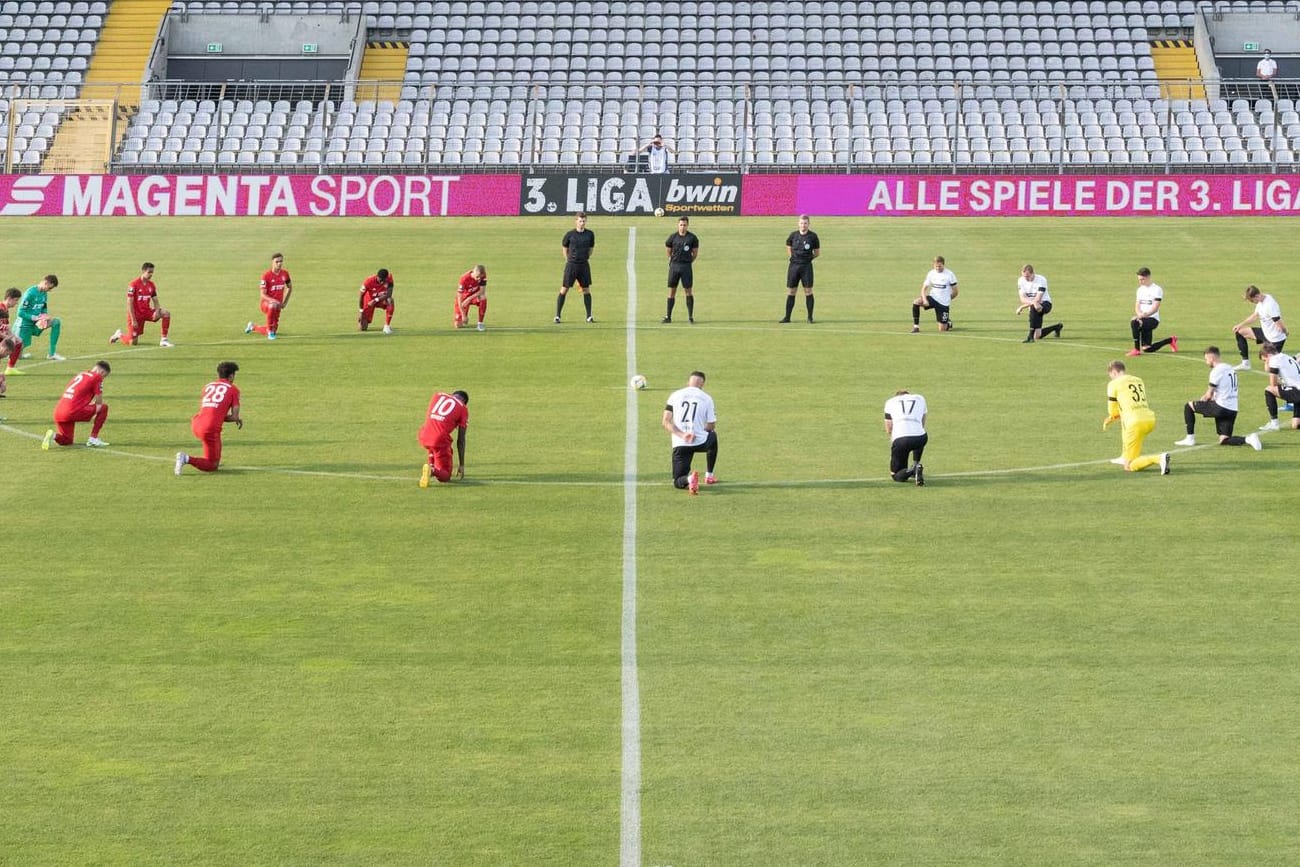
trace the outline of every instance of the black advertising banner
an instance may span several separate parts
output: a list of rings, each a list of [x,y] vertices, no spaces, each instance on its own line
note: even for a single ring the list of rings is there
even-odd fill
[[[661,208],[665,215],[737,215],[741,214],[741,175],[737,173],[694,173],[690,174],[589,175],[583,174],[524,176],[521,188],[520,215],[546,215],[569,214],[584,211],[590,214],[615,215],[651,215]]]

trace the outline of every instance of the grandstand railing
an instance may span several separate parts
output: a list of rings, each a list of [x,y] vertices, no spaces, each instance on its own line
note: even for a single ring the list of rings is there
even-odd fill
[[[367,81],[152,82],[94,86],[97,97],[115,93],[111,153],[99,170],[124,173],[195,172],[285,173],[570,172],[575,168],[608,173],[637,170],[632,153],[659,131],[674,148],[673,165],[684,170],[739,170],[748,172],[1061,173],[1297,172],[1300,152],[1300,81],[1212,80],[1161,81],[1158,91],[1123,80],[1077,83],[977,82],[915,83],[844,79],[812,82],[606,86],[589,82],[466,86]],[[41,116],[41,137],[29,130],[36,91],[0,82],[3,166],[10,174],[87,170],[49,163],[53,142],[74,100],[50,99]],[[1142,123],[1112,135],[1084,135],[1085,118],[1138,115]],[[307,135],[265,134],[265,123],[247,123],[263,104],[286,116],[278,126],[300,126]],[[1005,135],[1005,126],[1026,127],[1025,116],[1038,116],[1042,134]],[[1231,128],[1232,151],[1204,149],[1205,138],[1222,139]],[[404,117],[403,125],[369,123],[377,115]],[[200,134],[188,134],[197,113],[205,115]]]

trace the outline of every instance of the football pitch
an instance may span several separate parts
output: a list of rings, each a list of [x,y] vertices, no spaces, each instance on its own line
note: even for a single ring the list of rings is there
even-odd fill
[[[45,363],[46,338],[0,404],[6,552],[0,609],[0,863],[20,865],[830,865],[1288,865],[1300,862],[1300,600],[1294,566],[1300,431],[1263,434],[1264,448],[1180,447],[1183,403],[1206,391],[1205,345],[1237,361],[1230,328],[1251,313],[1240,292],[1254,282],[1300,319],[1288,219],[812,219],[821,238],[815,323],[783,324],[786,219],[697,219],[696,323],[662,324],[669,219],[592,217],[595,324],[585,324],[577,291],[553,325],[567,219],[0,219],[1,283],[25,288],[52,271],[66,363]],[[1117,468],[1118,426],[1103,434],[1107,362],[1125,354],[1138,266],[1166,290],[1159,337],[1177,333],[1181,350],[1124,360],[1144,381],[1159,423],[1147,451],[1173,451],[1171,475]],[[718,405],[719,483],[692,497],[671,487],[663,402],[698,367]],[[202,387],[225,359],[238,361],[245,428],[227,427],[220,473],[172,475],[174,453],[198,447],[188,428]],[[434,390],[471,394],[465,481],[421,490],[416,432]],[[67,380],[101,358],[109,361],[107,450],[38,448]],[[881,405],[900,387],[926,395],[930,409],[925,488],[891,483]],[[125,288],[145,259],[156,263],[160,302],[173,312],[172,347],[107,345],[123,317]],[[954,332],[910,334],[910,303],[937,253],[960,278]],[[1064,338],[1026,345],[1014,284],[1025,261],[1047,277]],[[276,342],[242,333],[257,311],[257,279],[280,250],[295,287]],[[356,288],[381,266],[396,275],[394,335],[355,332]],[[477,261],[490,271],[487,332],[450,328],[455,279]],[[1265,423],[1259,360],[1241,379],[1240,434]],[[1213,425],[1199,419],[1198,441],[1213,444]]]

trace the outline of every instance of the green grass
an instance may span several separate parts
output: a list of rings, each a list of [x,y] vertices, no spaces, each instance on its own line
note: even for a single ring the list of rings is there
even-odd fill
[[[1229,327],[1250,312],[1239,291],[1254,282],[1295,310],[1287,256],[1258,257],[1259,239],[1286,237],[1291,220],[813,220],[822,240],[815,325],[782,325],[785,220],[700,220],[697,324],[662,326],[665,220],[596,219],[595,326],[583,325],[576,295],[561,326],[551,325],[565,220],[0,220],[0,260],[21,287],[54,270],[67,361],[10,379],[0,446],[8,546],[0,603],[0,864],[612,864],[619,853],[620,667],[628,228],[637,229],[637,367],[651,387],[638,395],[638,639],[643,748],[642,841],[645,865],[1046,864],[1293,864],[1300,860],[1297,594],[1289,561],[1300,434],[1267,434],[1264,452],[1204,446],[1175,453],[1173,475],[1121,472],[1118,432],[1101,433],[1107,362],[1125,351],[1137,266],[1148,265],[1167,294],[1161,334],[1178,333],[1184,352],[1133,359],[1160,420],[1148,448],[1165,449],[1182,434],[1181,405],[1206,387],[1199,348],[1216,341],[1232,356]],[[670,487],[662,402],[698,366],[718,404],[722,483],[691,499]],[[201,387],[226,357],[240,362],[246,428],[227,431],[223,471],[172,477],[171,456],[195,445],[187,427]],[[101,356],[110,360],[108,452],[36,447],[66,380]],[[467,482],[421,491],[415,433],[432,390],[471,392]],[[889,483],[881,404],[901,386],[926,394],[931,410],[926,489]],[[106,347],[122,315],[124,288],[144,258],[157,262],[161,299],[174,313],[174,349]],[[909,335],[909,304],[936,253],[960,276],[955,333]],[[275,344],[240,333],[256,312],[256,281],[273,251],[284,250],[297,289]],[[1013,284],[1025,260],[1048,277],[1066,338],[1026,347]],[[353,334],[355,286],[381,265],[397,275],[397,335]],[[449,329],[453,280],[477,260],[491,271],[488,333]],[[1265,421],[1259,371],[1242,375],[1241,433]]]

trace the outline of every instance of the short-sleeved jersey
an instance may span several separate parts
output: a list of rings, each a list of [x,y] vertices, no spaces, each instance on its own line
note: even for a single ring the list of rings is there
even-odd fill
[[[381,281],[377,275],[371,275],[364,280],[361,289],[367,301],[371,302],[392,292],[395,284],[394,276],[390,273],[385,280]]]
[[[286,288],[291,288],[291,280],[289,272],[283,268],[278,272],[269,269],[262,275],[260,286],[261,291],[276,301],[284,301]]]
[[[567,261],[576,264],[584,264],[588,262],[595,245],[595,236],[591,229],[578,230],[572,229],[565,234],[562,241],[562,246],[568,253]]]
[[[794,264],[807,264],[812,262],[816,253],[820,248],[820,243],[818,235],[810,230],[804,234],[794,230],[787,238],[786,245],[790,250],[790,256],[789,261]]]
[[[197,433],[212,433],[219,432],[231,410],[239,405],[240,390],[227,379],[219,379],[205,385],[202,392],[199,411],[192,418],[192,429]]]
[[[487,276],[480,279],[475,276],[475,272],[472,269],[461,276],[458,286],[458,291],[460,295],[471,295],[477,292],[481,288],[485,288],[487,284]]]
[[[157,294],[157,288],[154,281],[138,277],[129,284],[127,291],[128,304],[134,313],[148,315],[152,310],[152,303]]]
[[[695,435],[692,441],[688,442],[676,434],[672,435],[672,443],[673,447],[702,444],[707,435],[706,424],[717,423],[713,398],[703,390],[694,386],[688,386],[672,393],[669,397],[665,409],[672,413],[673,421],[677,428],[684,432],[689,432]]]
[[[671,252],[668,260],[674,264],[690,264],[698,251],[699,241],[694,233],[688,231],[683,235],[675,232],[666,239],[665,247]]]
[[[1051,299],[1046,278],[1041,274],[1035,274],[1031,281],[1023,276],[1018,279],[1018,290],[1021,303],[1030,304],[1038,300],[1051,303]]]
[[[644,149],[648,156],[648,161],[647,168],[650,173],[662,174],[668,172],[668,154],[667,149],[663,146],[656,146],[650,143]]]
[[[467,406],[452,395],[440,392],[434,394],[430,402],[425,421],[419,433],[419,442],[426,447],[449,447],[451,439],[451,434],[458,429],[467,429],[469,417]]]
[[[950,269],[930,269],[925,278],[924,285],[927,295],[939,303],[946,306],[952,303],[952,289],[958,285],[958,280],[956,276]]]
[[[1238,389],[1237,376],[1231,365],[1221,361],[1212,368],[1209,379],[1209,384],[1215,389],[1214,396],[1214,402],[1225,409],[1234,411],[1238,410]]]
[[[32,323],[40,316],[48,312],[48,293],[40,289],[39,285],[33,285],[24,292],[18,310],[19,319]]]
[[[1267,372],[1277,375],[1280,386],[1290,388],[1300,388],[1300,362],[1296,358],[1284,353],[1276,353],[1269,358]]]
[[[1137,309],[1143,317],[1160,321],[1160,315],[1155,305],[1163,300],[1163,290],[1159,285],[1151,283],[1144,286],[1139,286],[1136,293]]]
[[[1119,416],[1123,425],[1128,426],[1138,422],[1154,422],[1155,416],[1149,405],[1143,380],[1131,374],[1127,374],[1110,380],[1107,387],[1108,404],[1110,417]]]
[[[1287,339],[1287,333],[1277,324],[1282,318],[1279,303],[1270,295],[1265,294],[1255,307],[1255,311],[1259,318],[1260,326],[1266,340],[1272,343],[1281,343]]]
[[[908,393],[893,396],[884,403],[884,417],[892,422],[891,441],[904,437],[919,436],[925,434],[924,420],[928,410],[925,398],[922,395]]]
[[[78,374],[69,382],[54,411],[55,420],[66,419],[94,403],[95,398],[102,394],[103,377],[97,370],[93,369]]]

